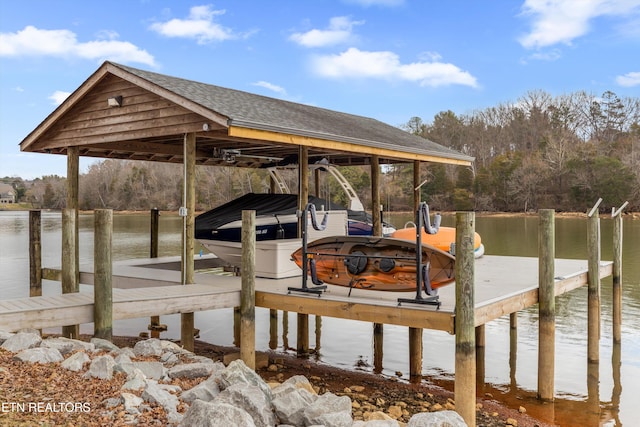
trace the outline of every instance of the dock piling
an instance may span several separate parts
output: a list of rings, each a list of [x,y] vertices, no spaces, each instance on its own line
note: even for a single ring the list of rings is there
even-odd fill
[[[256,240],[255,225],[256,212],[252,210],[242,210],[242,252],[241,275],[240,338],[240,356],[242,360],[249,368],[254,369],[256,365],[255,354],[255,244]]]
[[[112,311],[113,307],[112,280],[112,240],[113,218],[112,210],[108,209],[99,209],[94,211],[94,330],[94,337],[112,341],[113,319]]]
[[[555,258],[555,214],[553,209],[540,209],[539,214],[538,255],[539,305],[538,303],[539,315],[538,382],[538,398],[544,401],[554,401],[555,337],[555,270],[554,266]]]
[[[29,297],[42,296],[42,267],[41,222],[41,211],[37,210],[29,210],[29,237],[30,283],[30,288]]]
[[[600,221],[598,211],[598,207],[602,200],[600,198],[588,215],[587,245],[588,255],[588,339],[588,363],[599,363],[600,318],[600,299],[601,291],[600,270],[601,248]]]
[[[73,208],[66,208],[62,210],[62,255],[61,259],[62,269],[62,294],[79,292],[79,272],[77,271],[76,254],[76,210]],[[62,335],[68,338],[77,338],[79,334],[79,324],[62,326]]]
[[[455,282],[456,294],[455,331],[456,343],[454,397],[457,411],[469,427],[476,427],[476,401],[475,324],[475,304],[474,281],[475,271],[474,248],[475,216],[473,212],[457,212],[456,217],[456,249]]]
[[[622,317],[621,313],[622,307],[622,259],[623,237],[623,227],[622,212],[629,202],[625,202],[618,210],[612,210],[613,228],[613,270],[612,274],[613,278],[612,290],[613,294],[613,341],[615,345],[621,343],[621,329]]]

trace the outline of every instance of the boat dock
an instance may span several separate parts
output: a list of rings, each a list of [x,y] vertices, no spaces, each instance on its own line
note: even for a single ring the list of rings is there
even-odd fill
[[[240,306],[241,278],[232,276],[199,271],[196,259],[195,284],[180,285],[179,258],[148,258],[115,263],[113,267],[113,319],[118,320],[235,307]],[[255,278],[255,299],[257,307],[315,315],[417,328],[440,330],[455,334],[455,283],[439,289],[440,308],[404,303],[399,306],[397,298],[407,297],[408,293],[372,291],[354,288],[348,297],[349,288],[330,285],[327,291],[319,296],[288,291],[288,287],[300,286],[301,276],[282,279]],[[475,326],[480,326],[495,319],[527,308],[538,303],[538,259],[530,257],[484,256],[476,260],[475,313]],[[42,296],[0,301],[0,330],[55,327],[73,323],[93,323],[94,292],[79,292],[52,296]],[[555,295],[557,296],[586,285],[588,278],[588,266],[585,260],[556,259]],[[81,284],[94,285],[94,275],[91,268],[81,268],[80,279]],[[60,280],[60,269],[45,268],[42,279]],[[612,262],[600,262],[600,278],[612,275]]]

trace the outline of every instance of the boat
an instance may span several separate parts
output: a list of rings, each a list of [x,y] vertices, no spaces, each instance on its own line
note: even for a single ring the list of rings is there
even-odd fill
[[[455,243],[456,231],[455,227],[448,227],[440,226],[434,234],[430,234],[422,230],[422,243],[435,247],[441,250],[455,255]],[[414,242],[416,241],[416,227],[414,226],[396,230],[390,234],[392,238],[401,239]],[[484,255],[485,248],[482,243],[481,236],[476,232],[474,236],[474,257],[479,258]]]
[[[306,248],[306,257],[309,261],[308,272],[314,283],[324,283],[353,288],[381,291],[416,291],[416,270],[417,262],[415,242],[395,238],[364,236],[331,236],[311,241]],[[423,281],[427,295],[434,295],[438,288],[453,282],[455,277],[455,257],[449,253],[432,246],[423,244],[421,263],[425,270],[423,277],[429,279]],[[297,266],[304,270],[304,248],[300,248],[290,255]]]
[[[195,218],[195,238],[201,241],[208,240],[240,242],[241,238],[241,210],[256,210],[256,241],[297,238],[298,228],[298,194],[267,194],[249,193],[199,215]],[[348,216],[347,235],[373,235],[372,216],[364,211],[352,210],[345,207],[314,196],[309,196],[309,203],[315,204],[317,211],[346,211]],[[383,232],[389,234],[396,230],[390,224],[384,223]]]

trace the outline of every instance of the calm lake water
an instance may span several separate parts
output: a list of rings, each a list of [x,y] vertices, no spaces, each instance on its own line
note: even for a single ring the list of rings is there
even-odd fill
[[[623,321],[621,346],[612,346],[611,277],[602,281],[602,332],[600,344],[600,364],[589,370],[587,360],[587,288],[581,288],[556,299],[556,350],[555,373],[556,400],[554,404],[539,404],[535,398],[537,387],[537,306],[518,315],[517,353],[510,353],[509,317],[505,316],[486,325],[485,385],[479,389],[479,394],[486,393],[516,409],[523,405],[532,416],[563,426],[640,426],[640,253],[640,220],[625,220],[623,256]],[[314,357],[327,364],[349,369],[373,370],[373,329],[370,323],[323,318],[318,322],[311,315],[310,330],[316,331]],[[28,297],[28,212],[0,211],[0,299]],[[481,234],[487,255],[537,256],[537,216],[510,217],[477,216],[476,231]],[[447,333],[425,330],[423,336],[424,350],[423,373],[426,380],[452,390],[455,359],[455,338]],[[113,260],[147,257],[149,252],[149,215],[114,215]],[[586,259],[586,220],[579,218],[556,218],[556,257],[561,258]],[[398,370],[408,376],[408,328],[386,325],[384,329],[383,368],[381,375],[394,376]],[[196,326],[201,330],[200,339],[220,345],[233,345],[233,318],[232,309],[196,313]],[[60,266],[61,214],[44,212],[42,216],[43,267]],[[160,256],[179,255],[181,242],[181,218],[166,214],[160,218]],[[287,323],[280,317],[277,347],[273,345],[277,351],[296,351],[296,316],[291,312]],[[80,215],[80,262],[91,261],[93,256],[93,216]],[[269,316],[267,310],[257,309],[257,346],[260,351],[269,349]],[[114,335],[135,335],[147,329],[147,318],[115,322]],[[602,217],[602,259],[612,259],[612,221]],[[160,319],[170,328],[162,338],[179,339],[180,330],[178,314]],[[60,284],[44,281],[44,295],[60,293]],[[390,221],[400,228],[412,216],[393,216]],[[454,226],[454,216],[445,216],[442,224]],[[92,333],[92,325],[82,325],[82,333]]]

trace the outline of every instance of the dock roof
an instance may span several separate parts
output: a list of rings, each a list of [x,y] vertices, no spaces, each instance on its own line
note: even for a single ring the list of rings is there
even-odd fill
[[[473,158],[375,119],[278,99],[138,69],[107,61],[20,143],[22,151],[65,154],[68,146],[78,146],[81,156],[175,162],[182,162],[184,134],[196,132],[196,163],[203,164],[260,167],[297,161],[300,146],[308,146],[310,163],[325,158],[337,165],[367,164],[370,155],[378,155],[381,163],[420,161],[469,165]]]

